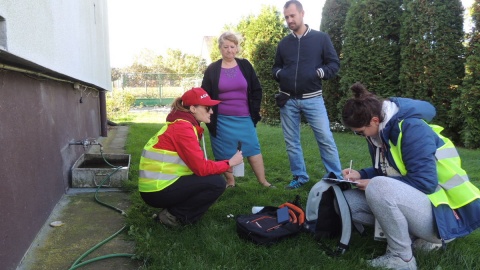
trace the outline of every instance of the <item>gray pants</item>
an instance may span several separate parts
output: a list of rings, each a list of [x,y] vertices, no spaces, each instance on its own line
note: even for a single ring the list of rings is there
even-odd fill
[[[370,181],[365,191],[357,189],[348,190],[344,192],[347,201],[350,207],[353,221],[368,226],[374,226],[376,217],[386,236],[388,245],[387,249],[395,255],[405,260],[409,260],[413,256],[411,246],[412,238],[421,238],[429,242],[436,243],[442,243],[438,236],[432,211],[432,205],[426,194],[400,181],[387,177],[374,177]]]

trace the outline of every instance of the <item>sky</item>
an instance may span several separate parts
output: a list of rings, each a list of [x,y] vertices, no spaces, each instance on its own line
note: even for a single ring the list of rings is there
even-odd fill
[[[143,49],[149,49],[158,54],[163,54],[167,48],[180,50],[184,53],[201,55],[203,36],[213,36],[218,37],[225,25],[230,24],[236,25],[244,17],[251,15],[258,15],[263,5],[275,6],[278,10],[283,12],[283,6],[287,0],[235,0],[231,1],[217,0],[205,0],[201,1],[189,0],[107,0],[110,50],[110,61],[112,67],[125,67],[133,63],[134,56],[139,54]],[[308,24],[314,29],[319,30],[323,5],[325,0],[301,0],[305,13],[304,22]]]
[[[213,36],[218,37],[225,25],[237,25],[242,18],[251,15],[258,15],[263,6],[275,6],[279,12],[283,12],[283,6],[286,0],[235,0],[231,1],[219,0],[205,0],[201,1],[189,0],[107,0],[109,32],[110,56],[111,67],[121,68],[132,64],[135,56],[145,49],[150,50],[157,54],[163,54],[168,48],[181,50],[185,54],[202,55],[202,42],[204,36]],[[322,10],[325,0],[301,0],[305,13],[304,22],[314,29],[319,30]],[[462,0],[463,6],[470,6],[473,0]]]

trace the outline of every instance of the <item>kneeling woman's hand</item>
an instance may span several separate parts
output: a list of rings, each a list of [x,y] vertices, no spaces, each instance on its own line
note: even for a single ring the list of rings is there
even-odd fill
[[[237,165],[243,163],[243,158],[242,151],[237,151],[235,155],[229,160],[229,165],[232,167]]]

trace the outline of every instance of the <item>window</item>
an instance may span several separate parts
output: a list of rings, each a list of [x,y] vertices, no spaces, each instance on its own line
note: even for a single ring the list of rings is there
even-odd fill
[[[7,50],[7,44],[6,23],[5,19],[1,16],[0,17],[0,49],[5,50]]]

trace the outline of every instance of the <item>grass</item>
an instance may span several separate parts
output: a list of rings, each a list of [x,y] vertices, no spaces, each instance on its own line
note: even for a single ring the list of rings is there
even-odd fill
[[[304,154],[311,181],[298,190],[284,190],[291,177],[281,128],[259,124],[257,130],[264,159],[267,178],[278,189],[266,189],[259,185],[250,167],[246,165],[244,178],[237,178],[237,187],[226,191],[197,224],[180,228],[170,229],[155,223],[150,216],[159,210],[146,206],[141,199],[137,190],[138,163],[143,146],[153,134],[157,132],[165,115],[146,113],[127,117],[126,124],[130,126],[127,142],[127,152],[132,156],[130,180],[126,187],[131,191],[132,205],[129,210],[127,221],[130,227],[129,234],[136,242],[136,254],[139,259],[144,261],[144,269],[370,269],[364,261],[383,254],[387,243],[374,241],[372,230],[366,237],[354,232],[350,244],[350,248],[343,256],[335,258],[328,257],[311,235],[304,233],[269,247],[257,246],[241,239],[236,235],[235,219],[226,217],[230,214],[236,215],[249,213],[252,206],[271,205],[276,206],[294,199],[295,195],[300,195],[304,207],[310,189],[325,173],[311,129],[303,126],[301,133]],[[477,269],[480,262],[478,255],[480,235],[478,230],[470,235],[450,243],[446,251],[416,254],[417,263],[421,269]],[[350,133],[335,133],[334,135],[343,167],[348,167],[351,159],[354,169],[370,166],[370,159],[365,140]],[[480,150],[459,149],[463,164],[474,184],[479,186],[480,174],[479,158]],[[338,239],[324,241],[329,247],[334,248]],[[208,155],[212,157],[208,133],[206,139]]]

